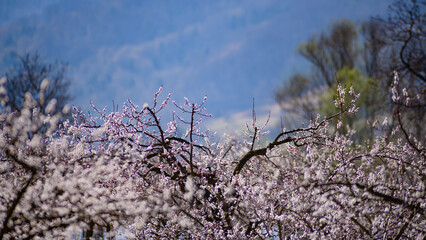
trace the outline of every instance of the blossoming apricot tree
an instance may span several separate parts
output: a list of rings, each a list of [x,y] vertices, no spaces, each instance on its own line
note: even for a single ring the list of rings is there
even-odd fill
[[[58,237],[68,238],[82,231],[91,234],[98,228],[113,237],[118,229],[129,239],[226,239],[353,238],[389,239],[424,237],[426,233],[426,167],[424,143],[413,138],[401,124],[390,135],[376,136],[372,143],[361,145],[354,144],[352,130],[338,131],[343,126],[339,120],[334,127],[330,120],[357,113],[356,100],[359,94],[340,86],[335,101],[337,114],[327,117],[319,116],[303,128],[288,130],[284,129],[266,146],[259,145],[259,138],[265,134],[263,126],[258,126],[254,116],[247,140],[226,136],[215,141],[210,133],[200,127],[202,118],[209,117],[204,108],[205,98],[200,105],[186,99],[182,106],[172,101],[170,93],[160,104],[161,88],[154,96],[153,105],[140,107],[129,100],[120,111],[110,113],[95,108],[97,116],[87,115],[75,108],[73,123],[66,122],[58,127],[59,114],[50,115],[54,103],[42,113],[38,107],[43,99],[35,100],[27,93],[23,110],[13,113],[3,106],[0,117],[0,239],[24,239]],[[161,118],[167,104],[176,107],[171,114],[172,121],[165,125]],[[394,100],[403,102],[408,96],[400,95],[397,76],[395,77]],[[2,105],[6,106],[5,89],[0,89]],[[384,122],[371,127],[384,128],[388,125]]]

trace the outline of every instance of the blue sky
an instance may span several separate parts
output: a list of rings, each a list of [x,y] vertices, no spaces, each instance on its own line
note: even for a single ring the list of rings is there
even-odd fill
[[[308,64],[296,54],[297,45],[311,35],[327,28],[331,21],[346,17],[360,22],[376,15],[386,16],[387,6],[393,1],[377,0],[329,0],[201,1],[141,1],[91,0],[0,0],[0,73],[4,72],[16,53],[21,54],[36,50],[49,61],[58,60],[68,62],[71,68],[69,75],[73,81],[72,91],[76,97],[74,103],[84,109],[89,109],[89,102],[93,101],[95,105],[112,107],[112,101],[120,105],[129,98],[138,105],[152,102],[152,94],[162,85],[165,92],[172,92],[175,100],[182,102],[184,95],[193,101],[201,101],[205,94],[208,98],[207,109],[213,114],[216,126],[223,126],[230,122],[239,123],[249,115],[254,97],[259,110],[279,115],[279,110],[274,104],[273,91],[294,72],[310,70]]]

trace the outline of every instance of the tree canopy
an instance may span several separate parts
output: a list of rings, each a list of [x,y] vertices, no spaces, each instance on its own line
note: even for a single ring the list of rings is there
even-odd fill
[[[263,126],[258,124],[255,117],[249,127],[247,140],[226,136],[222,139],[213,138],[209,132],[199,127],[202,119],[209,116],[203,108],[206,97],[200,105],[186,100],[182,107],[171,100],[171,95],[162,98],[161,89],[155,94],[153,103],[140,107],[129,100],[120,111],[108,112],[94,108],[98,115],[86,115],[75,108],[73,123],[66,121],[59,127],[60,112],[54,114],[35,111],[41,102],[27,94],[19,114],[1,111],[0,148],[0,239],[64,238],[78,237],[82,231],[88,239],[96,232],[106,232],[108,237],[122,235],[129,239],[272,239],[303,238],[413,238],[426,235],[425,169],[426,161],[424,143],[406,134],[407,130],[401,122],[392,131],[392,136],[398,136],[396,141],[387,135],[374,136],[369,147],[351,140],[355,130],[341,131],[343,118],[352,118],[359,109],[355,102],[361,97],[352,87],[348,92],[341,85],[337,85],[334,114],[327,117],[318,116],[307,126],[294,129],[284,129],[265,146],[259,145],[259,139],[266,134]],[[400,78],[395,74],[392,98],[396,101],[405,101],[407,97],[399,89]],[[161,121],[168,104],[174,105],[173,120],[166,124]],[[389,127],[389,120],[375,124],[375,128]],[[3,79],[1,102],[7,105]],[[42,126],[48,130],[29,134]],[[178,133],[177,128],[186,128],[186,133]],[[43,86],[38,96],[45,95]]]

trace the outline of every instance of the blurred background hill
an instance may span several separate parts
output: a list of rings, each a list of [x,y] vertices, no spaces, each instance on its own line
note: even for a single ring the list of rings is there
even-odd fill
[[[377,0],[342,1],[338,0],[260,1],[158,1],[75,0],[71,1],[48,0],[0,0],[0,73],[4,72],[15,60],[16,56],[36,51],[50,61],[59,60],[67,62],[70,68],[71,91],[75,96],[74,103],[86,110],[90,109],[89,102],[93,101],[96,106],[112,108],[113,100],[119,107],[128,98],[140,105],[151,102],[153,93],[162,85],[165,92],[173,92],[175,100],[181,100],[185,96],[194,102],[201,101],[204,95],[208,96],[207,109],[218,120],[211,124],[219,128],[236,119],[240,120],[250,115],[253,97],[260,111],[280,114],[274,99],[274,91],[281,82],[296,72],[309,67],[308,62],[296,53],[297,46],[313,34],[327,28],[332,20],[345,18],[357,21],[365,21],[371,16],[386,14],[387,6],[393,1]]]

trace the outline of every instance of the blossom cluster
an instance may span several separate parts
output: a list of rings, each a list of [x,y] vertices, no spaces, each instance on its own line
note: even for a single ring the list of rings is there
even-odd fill
[[[200,105],[186,99],[182,106],[171,100],[171,93],[161,101],[162,88],[155,94],[152,105],[145,104],[141,107],[128,100],[121,111],[108,112],[94,107],[95,114],[87,115],[75,108],[72,121],[59,122],[60,114],[52,115],[50,109],[54,108],[55,101],[43,108],[43,91],[37,101],[27,94],[23,110],[13,113],[3,107],[0,116],[0,239],[70,238],[81,232],[105,231],[111,237],[122,233],[126,239],[296,239],[419,238],[426,236],[426,160],[423,142],[397,134],[405,128],[400,125],[391,135],[379,135],[367,144],[353,142],[354,131],[340,132],[341,120],[334,127],[332,119],[338,119],[342,116],[356,117],[356,99],[360,95],[350,91],[351,99],[347,102],[343,88],[339,87],[336,102],[336,114],[326,117],[317,116],[306,127],[281,131],[269,144],[261,145],[259,139],[264,136],[263,126],[257,126],[255,115],[246,139],[230,136],[217,137],[201,127],[202,118],[209,117],[204,108],[205,97]],[[162,118],[168,104],[174,106],[170,123],[164,123]],[[2,86],[0,93],[2,105],[7,101]],[[48,82],[42,82],[42,92]]]

